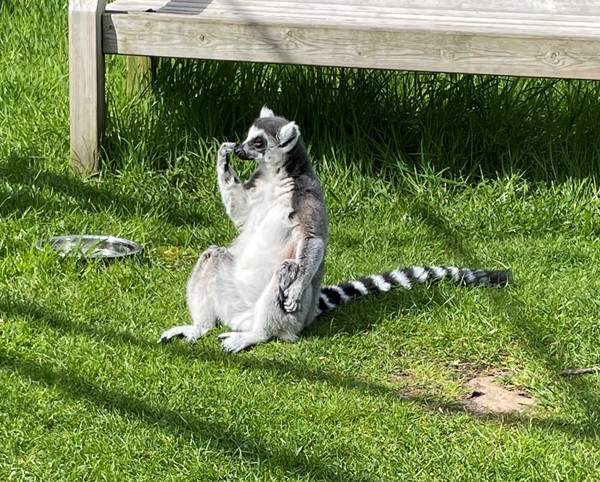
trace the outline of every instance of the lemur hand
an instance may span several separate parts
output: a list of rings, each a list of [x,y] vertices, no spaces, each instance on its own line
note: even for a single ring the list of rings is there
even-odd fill
[[[231,170],[229,166],[229,154],[233,152],[236,144],[232,142],[226,142],[221,144],[218,153],[217,162],[217,166],[218,174],[223,176],[224,181],[230,181],[232,177],[235,178],[235,173],[231,173]]]
[[[229,163],[229,154],[233,152],[236,144],[232,142],[225,142],[221,144],[218,153],[218,166],[223,167]]]

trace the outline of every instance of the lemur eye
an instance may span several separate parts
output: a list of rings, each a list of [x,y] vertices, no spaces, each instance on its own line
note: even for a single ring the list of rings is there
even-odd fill
[[[253,140],[253,146],[259,149],[263,148],[264,144],[264,140],[262,138],[258,137]]]

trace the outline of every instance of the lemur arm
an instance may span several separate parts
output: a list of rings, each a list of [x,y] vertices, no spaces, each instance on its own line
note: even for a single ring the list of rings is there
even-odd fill
[[[290,313],[296,311],[303,294],[307,288],[311,285],[313,278],[323,262],[325,251],[325,244],[324,239],[310,235],[305,235],[297,245],[296,254],[296,261],[298,264],[298,273],[296,278],[284,293],[285,300],[284,305],[285,310]]]
[[[221,145],[219,149],[217,161],[217,178],[222,200],[227,214],[235,225],[241,229],[247,220],[248,214],[248,200],[246,191],[237,174],[233,168],[229,165],[229,154],[234,150],[235,143],[226,142]]]

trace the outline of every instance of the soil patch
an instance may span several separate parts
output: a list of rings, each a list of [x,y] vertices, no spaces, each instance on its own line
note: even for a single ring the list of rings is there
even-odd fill
[[[522,413],[534,406],[537,401],[532,396],[521,390],[510,389],[504,386],[500,383],[492,376],[479,376],[467,381],[466,386],[471,392],[467,395],[463,401],[465,408],[470,412],[478,416],[485,416],[499,414]]]
[[[522,389],[510,388],[502,384],[497,378],[498,372],[494,375],[489,372],[471,375],[464,384],[467,393],[457,398],[449,399],[445,397],[439,387],[418,379],[409,372],[398,372],[391,379],[400,385],[395,391],[398,398],[404,401],[415,401],[430,409],[457,412],[467,412],[477,417],[484,418],[492,418],[510,416],[518,416],[532,410],[538,401]]]

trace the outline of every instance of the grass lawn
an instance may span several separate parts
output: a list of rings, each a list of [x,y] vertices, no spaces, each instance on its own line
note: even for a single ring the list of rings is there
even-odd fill
[[[559,370],[600,364],[600,192],[600,83],[166,61],[159,62],[152,91],[128,98],[124,58],[108,59],[108,122],[101,177],[85,181],[68,168],[68,78],[66,0],[0,0],[0,440],[0,480],[80,481],[84,480],[437,481],[596,481],[600,475],[600,374],[560,377]],[[188,322],[184,286],[199,253],[211,244],[227,245],[236,234],[221,205],[214,173],[215,151],[221,141],[239,139],[264,103],[299,123],[326,191],[331,224],[326,284],[399,266],[434,263],[512,269],[517,283],[506,289],[466,289],[445,284],[361,299],[319,319],[295,345],[273,342],[233,356],[221,353],[215,331],[192,347],[183,343],[155,344],[163,329]],[[139,259],[84,263],[35,250],[39,238],[68,233],[115,234],[144,243],[145,251]],[[499,382],[536,398],[536,408],[523,413],[477,417],[465,409],[470,377],[493,373]]]

